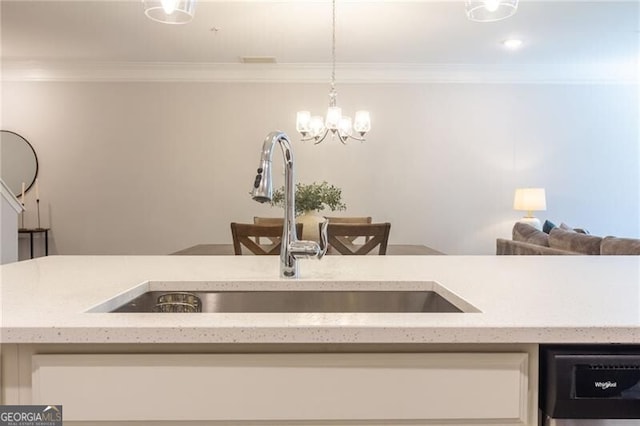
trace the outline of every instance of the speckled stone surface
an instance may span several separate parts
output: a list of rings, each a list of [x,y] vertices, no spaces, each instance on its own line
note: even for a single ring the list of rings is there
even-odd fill
[[[640,256],[397,256],[327,257],[320,261],[310,260],[301,261],[301,280],[281,280],[278,275],[278,256],[51,256],[2,266],[0,272],[1,342],[7,343],[386,343],[640,343]],[[89,312],[104,309],[104,303],[118,294],[128,295],[141,285],[174,286],[179,282],[193,290],[197,286],[210,289],[427,289],[435,285],[441,293],[462,299],[481,312],[446,313],[370,314],[290,313],[148,314]]]

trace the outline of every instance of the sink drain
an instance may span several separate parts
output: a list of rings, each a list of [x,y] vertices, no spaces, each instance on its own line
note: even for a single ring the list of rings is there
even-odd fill
[[[157,299],[157,302],[153,309],[153,312],[174,312],[193,313],[202,312],[202,304],[200,298],[195,295],[195,294],[183,292],[172,292],[160,295]]]

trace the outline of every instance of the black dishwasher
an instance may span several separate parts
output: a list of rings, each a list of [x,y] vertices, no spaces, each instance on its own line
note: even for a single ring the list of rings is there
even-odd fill
[[[640,345],[599,344],[601,345],[540,345],[539,403],[540,411],[540,426],[640,426]]]

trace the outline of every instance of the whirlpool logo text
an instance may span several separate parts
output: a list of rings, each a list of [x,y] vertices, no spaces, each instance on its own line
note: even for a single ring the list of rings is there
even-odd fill
[[[617,382],[605,381],[607,382],[594,382],[594,386],[603,390],[605,390],[611,388],[617,388]]]

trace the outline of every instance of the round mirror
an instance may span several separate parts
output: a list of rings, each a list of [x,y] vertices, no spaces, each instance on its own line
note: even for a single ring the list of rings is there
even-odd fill
[[[24,182],[27,190],[32,186],[36,178],[38,170],[38,161],[35,151],[29,142],[21,136],[11,131],[0,130],[0,176],[4,182],[15,195],[20,196],[22,189],[22,183]]]

